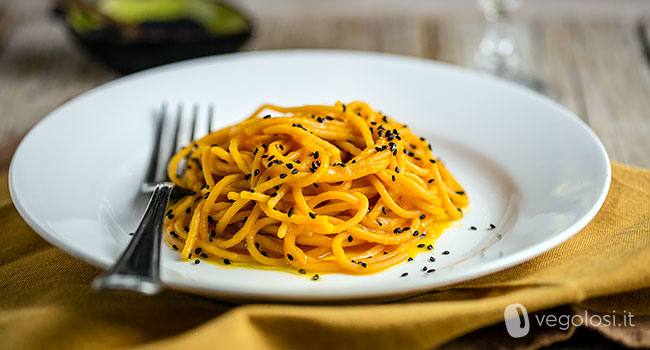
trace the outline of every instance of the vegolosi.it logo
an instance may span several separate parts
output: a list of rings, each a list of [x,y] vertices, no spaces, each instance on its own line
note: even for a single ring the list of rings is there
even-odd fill
[[[530,330],[531,318],[538,327],[557,327],[562,330],[567,330],[572,326],[576,327],[589,324],[589,325],[598,326],[602,325],[607,326],[623,327],[636,326],[633,322],[633,314],[624,310],[622,314],[613,310],[611,314],[588,313],[585,309],[584,314],[567,314],[563,315],[547,314],[533,314],[530,318],[526,309],[522,304],[516,303],[507,306],[504,311],[504,318],[507,331],[510,336],[514,338],[520,338],[526,336]]]
[[[511,337],[516,338],[520,338],[525,336],[529,333],[530,329],[530,324],[528,314],[526,308],[521,304],[517,303],[509,305],[505,308],[504,315],[505,322],[507,331]]]

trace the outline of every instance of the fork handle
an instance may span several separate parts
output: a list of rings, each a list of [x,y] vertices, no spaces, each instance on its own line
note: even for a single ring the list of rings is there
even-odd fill
[[[117,261],[111,268],[94,280],[93,288],[97,290],[116,289],[136,291],[145,294],[155,294],[161,290],[160,275],[160,244],[166,209],[173,186],[171,183],[159,183],[155,188],[146,210],[129,244]]]

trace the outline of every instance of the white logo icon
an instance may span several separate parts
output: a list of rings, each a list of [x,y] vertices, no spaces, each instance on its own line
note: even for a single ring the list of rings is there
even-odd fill
[[[507,331],[511,337],[516,338],[520,338],[527,335],[530,329],[529,317],[526,308],[522,304],[516,303],[507,306],[504,311],[504,317]]]

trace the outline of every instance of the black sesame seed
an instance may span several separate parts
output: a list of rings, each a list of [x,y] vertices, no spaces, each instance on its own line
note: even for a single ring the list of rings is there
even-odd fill
[[[490,224],[490,229],[493,229],[497,227],[493,224]]]
[[[395,168],[395,172],[398,173],[399,173],[399,167],[396,166]]]
[[[233,203],[236,201],[232,199],[229,199],[228,201],[229,203]]]
[[[456,194],[460,195],[464,195],[466,193],[463,191],[456,191]]]
[[[200,256],[203,258],[208,258],[208,255],[206,253],[202,253]]]
[[[386,208],[384,207],[382,207],[382,213],[385,215],[387,215]]]
[[[343,112],[346,112],[346,108],[347,109],[345,104],[342,104],[342,108]]]
[[[426,267],[425,265],[422,269],[422,271],[427,271],[428,269],[427,265]]]
[[[295,174],[294,175],[298,173],[300,171],[297,169],[293,169],[291,172],[291,174]]]
[[[190,213],[191,211],[191,207],[187,207],[189,208],[186,208],[185,213]]]
[[[430,163],[435,164],[436,162],[437,161],[433,159],[429,159],[429,162],[432,162]]]
[[[426,215],[425,217],[425,214],[421,214],[423,215],[419,215],[421,216],[419,217],[421,220],[425,219]]]
[[[291,254],[287,254],[287,256],[288,260],[293,261],[294,258],[293,257]]]
[[[312,280],[316,281],[320,279],[318,278],[320,278],[318,274],[315,274],[312,278]]]
[[[318,117],[317,120],[319,123],[323,123],[324,121],[322,117]]]
[[[427,272],[427,273],[431,273],[435,272],[435,269],[429,269]]]
[[[211,236],[208,237],[209,241],[209,242],[213,242],[214,240],[215,239]]]
[[[290,217],[293,215],[294,209],[292,206],[288,211],[287,216]]]
[[[267,168],[271,168],[274,164],[274,162],[270,162],[267,164]]]
[[[293,169],[294,165],[291,163],[287,163],[286,166],[288,169]]]
[[[268,255],[266,251],[262,251],[261,254],[266,257],[268,257]]]
[[[184,230],[185,232],[189,232],[189,227],[188,226],[184,226]]]
[[[433,179],[429,179],[428,182],[429,183],[431,183],[435,181],[435,179],[431,178]]]
[[[392,181],[395,182],[396,180],[396,179],[395,175],[392,175]]]
[[[251,193],[255,193],[255,189],[251,188],[250,191]]]
[[[173,220],[174,216],[173,214],[169,214],[168,216],[167,214],[167,218],[171,220],[172,218]]]
[[[277,193],[273,193],[269,196],[272,197],[276,197],[277,195]]]
[[[403,231],[407,231],[411,229],[411,228],[407,226],[408,227],[405,227],[401,230]]]
[[[214,219],[210,216],[206,217],[208,218],[209,225],[210,224],[214,223]]]
[[[414,259],[411,257],[410,257],[406,260],[409,262],[413,261]]]
[[[427,247],[428,250],[432,250],[433,248],[433,247],[430,243]]]
[[[474,226],[470,226],[470,230],[476,230],[478,229]]]
[[[199,258],[198,260],[197,258],[194,262],[195,264],[199,264],[200,262]]]
[[[309,215],[312,219],[315,219],[316,218],[316,214],[312,212],[310,212]]]
[[[444,255],[449,255],[450,253],[450,251],[446,250],[441,253]]]
[[[201,253],[202,249],[203,248],[198,247],[200,248],[196,248],[194,252],[196,253],[194,254],[198,254],[197,255]]]
[[[431,256],[429,259],[430,262],[435,262],[436,261],[435,257]]]
[[[306,271],[304,269],[300,269],[297,271],[301,274],[306,274]]]
[[[349,241],[347,242],[352,242],[353,240],[353,238],[350,234],[347,239]]]
[[[313,158],[315,159],[318,159],[319,157],[319,151],[317,151],[313,154]]]
[[[418,244],[418,246],[416,247],[420,248],[424,248],[425,246],[425,244]]]
[[[401,277],[405,277],[408,276],[408,272],[405,272],[401,274]]]
[[[330,116],[326,116],[326,119],[332,121],[330,120],[334,120],[334,118]]]
[[[317,188],[319,187],[319,184],[315,183],[312,185]]]
[[[271,115],[267,115],[263,117],[263,119],[267,119],[271,117]]]
[[[226,259],[223,260],[224,264],[229,265],[230,265],[231,261],[230,260],[226,258]]]
[[[274,155],[270,155],[272,156],[268,157],[268,161],[272,161],[275,157]]]
[[[255,169],[254,174],[255,176],[259,175],[260,171],[259,169]]]
[[[365,262],[361,262],[361,264],[363,268],[367,268],[367,264]]]
[[[172,245],[172,247],[174,250],[178,250],[178,247],[176,245]]]
[[[287,177],[288,175],[285,173],[283,173],[278,176],[282,179],[283,179]]]
[[[211,234],[210,232],[211,237],[216,237],[216,230],[212,229],[214,230],[211,230]]]
[[[418,236],[419,234],[419,230],[418,232],[417,230],[413,232],[413,236]]]
[[[276,191],[280,189],[281,188],[277,185],[275,186],[274,187],[274,188]]]

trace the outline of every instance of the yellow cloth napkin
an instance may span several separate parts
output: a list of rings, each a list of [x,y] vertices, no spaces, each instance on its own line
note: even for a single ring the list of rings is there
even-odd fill
[[[236,349],[347,348],[359,349],[432,348],[474,330],[503,321],[504,306],[514,303],[523,303],[529,312],[584,301],[591,298],[636,290],[635,297],[591,299],[587,303],[592,310],[610,312],[615,308],[625,308],[637,315],[649,315],[650,285],[650,171],[614,164],[611,190],[601,211],[587,227],[566,242],[539,257],[502,272],[399,302],[387,304],[337,306],[271,305],[254,304],[234,306],[191,295],[170,291],[151,297],[124,292],[93,292],[88,286],[100,270],[71,257],[40,239],[20,218],[8,198],[5,176],[0,191],[0,349],[86,349],[119,348],[174,349],[210,348]]]

